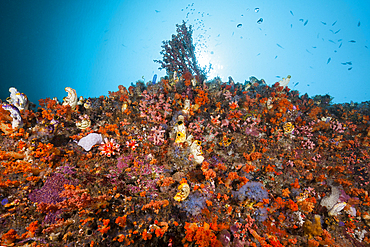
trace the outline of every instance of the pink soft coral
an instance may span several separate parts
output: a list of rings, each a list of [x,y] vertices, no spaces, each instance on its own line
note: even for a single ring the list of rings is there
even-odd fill
[[[151,129],[152,133],[149,138],[149,139],[153,141],[155,145],[160,145],[164,143],[165,142],[164,137],[165,130],[161,128],[163,127],[161,126],[157,127],[159,128],[155,127],[154,127]]]

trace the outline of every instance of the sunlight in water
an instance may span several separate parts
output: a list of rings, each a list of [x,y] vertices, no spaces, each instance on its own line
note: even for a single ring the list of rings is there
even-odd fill
[[[208,79],[212,79],[217,76],[221,74],[224,67],[224,66],[219,63],[219,61],[217,61],[211,60],[211,56],[209,53],[209,52],[201,50],[197,50],[196,53],[197,60],[200,67],[202,68],[207,65],[207,69],[211,64],[212,66],[212,67],[208,74]]]

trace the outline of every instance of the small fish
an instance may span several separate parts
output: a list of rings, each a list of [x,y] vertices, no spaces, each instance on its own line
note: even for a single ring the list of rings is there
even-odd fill
[[[335,32],[333,33],[336,34],[342,29],[340,29]]]
[[[291,27],[292,29],[292,25],[291,23]]]
[[[326,23],[321,21],[322,24],[326,25]]]
[[[281,45],[277,44],[277,46],[283,49],[284,49]]]
[[[341,48],[342,44],[343,43],[341,43],[338,48]]]
[[[294,84],[294,87],[298,85],[300,83],[298,82]]]
[[[336,21],[331,25],[333,26],[338,22]]]
[[[311,47],[316,49],[318,47],[315,46]]]
[[[351,40],[348,42],[355,43],[357,42],[355,40]]]
[[[280,76],[276,76],[276,78],[280,78]]]
[[[349,68],[348,69],[348,70],[352,70],[352,67],[351,67]]]
[[[299,21],[303,22],[305,20],[303,19],[299,19]]]
[[[240,24],[237,25],[237,28],[241,28],[242,26],[241,22]]]
[[[290,12],[293,17],[294,15],[292,11],[291,10]]]
[[[307,48],[306,50],[307,52],[311,54],[312,54]]]
[[[277,57],[279,56],[275,56],[275,60]]]
[[[156,13],[159,13],[161,11],[155,10]]]
[[[334,43],[334,44],[336,43],[332,40],[327,40],[330,42]]]
[[[258,53],[257,56],[258,56],[262,53]]]
[[[368,46],[364,45],[366,46],[364,47],[368,49]]]
[[[331,60],[331,58],[329,58],[327,62],[327,65]]]
[[[360,21],[359,21],[357,26],[360,27]]]
[[[306,20],[306,23],[305,21],[304,26],[306,26],[308,22],[308,20]]]
[[[338,42],[342,41],[342,39],[338,39]]]
[[[234,31],[232,34],[233,37],[234,33]]]

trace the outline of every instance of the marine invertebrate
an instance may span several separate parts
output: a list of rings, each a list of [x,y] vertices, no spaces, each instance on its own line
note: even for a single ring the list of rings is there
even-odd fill
[[[326,196],[321,200],[320,205],[327,208],[329,210],[331,210],[333,207],[338,201],[341,194],[339,187],[332,185],[330,181],[329,184],[331,188],[331,192],[330,196]]]
[[[77,105],[82,106],[83,106],[84,102],[84,100],[83,96],[80,96],[78,100]]]
[[[196,216],[200,214],[203,208],[204,209],[206,206],[206,197],[205,197],[200,193],[198,191],[194,193],[193,193],[182,203],[181,208],[185,210],[186,211],[188,215]]]
[[[209,224],[205,222],[201,225],[197,223],[189,223],[187,221],[184,227],[186,231],[186,235],[182,242],[183,244],[187,241],[191,242],[194,241],[196,245],[201,247],[214,246],[221,246],[220,242],[217,238],[214,232],[215,231],[217,231],[217,226],[216,228],[214,223]],[[186,243],[185,246],[187,245]]]
[[[169,201],[167,200],[157,201],[151,200],[150,202],[142,207],[141,210],[153,209],[153,211],[157,214],[159,213],[159,209],[162,207],[164,208],[169,205]]]
[[[197,62],[195,55],[195,48],[193,44],[192,33],[192,26],[187,27],[185,22],[183,22],[182,25],[176,25],[177,29],[176,28],[177,33],[176,35],[172,35],[172,39],[169,41],[163,41],[162,50],[159,54],[163,55],[163,60],[154,60],[154,62],[160,63],[161,66],[160,69],[166,69],[168,74],[174,74],[176,71],[183,75],[187,72],[198,76],[199,80],[202,81],[206,78],[206,68],[201,69]]]
[[[175,195],[174,199],[179,202],[182,201],[183,201],[189,196],[190,192],[190,188],[187,182],[182,182],[184,183],[181,183],[178,187],[179,192]]]
[[[189,99],[185,99],[184,104],[184,106],[182,112],[186,115],[188,115],[191,108],[191,104],[189,103],[191,103]]]
[[[179,114],[178,121],[175,128],[177,132],[176,134],[176,138],[175,143],[181,143],[185,142],[186,138],[186,128],[184,122],[184,118],[181,114],[180,116]]]
[[[65,90],[68,94],[67,96],[63,98],[63,105],[69,105],[72,109],[73,110],[75,109],[78,101],[78,98],[75,90],[69,87],[66,87]]]
[[[330,209],[330,211],[328,213],[329,216],[336,216],[346,207],[347,203],[345,202],[340,202],[336,204]]]
[[[219,145],[222,146],[227,147],[231,144],[233,139],[232,136],[230,139],[226,134],[225,132],[222,139],[222,142],[219,142]]]
[[[16,107],[21,111],[27,109],[28,107],[29,101],[28,103],[28,98],[25,94],[18,92],[18,90],[16,88],[12,87],[10,88],[9,89],[10,95],[7,99],[7,102],[14,105]]]
[[[309,221],[311,220],[306,220],[303,225],[303,228],[305,235],[308,235],[309,239],[313,237],[314,236],[321,236],[323,232],[323,230],[321,224],[321,216],[319,215],[315,215],[314,218],[314,222]]]
[[[87,151],[90,151],[93,146],[97,144],[101,144],[103,140],[102,137],[102,135],[97,133],[91,133],[86,136],[80,139],[78,143],[78,145],[84,148],[86,152]]]
[[[85,109],[90,109],[92,105],[92,101],[89,99],[88,99],[84,101],[86,102],[83,104],[83,105]]]
[[[107,155],[105,156],[110,157],[113,155],[117,155],[120,150],[120,145],[113,139],[108,140],[108,138],[104,138],[104,142],[100,144],[99,148],[101,156],[102,155]]]
[[[283,129],[285,134],[289,134],[293,132],[294,128],[294,125],[290,122],[286,122],[285,124],[284,122]]]
[[[85,129],[91,126],[91,121],[89,117],[90,116],[85,115],[83,116],[79,116],[79,118],[80,120],[76,122],[76,126],[80,129]]]
[[[240,201],[244,201],[246,198],[250,200],[258,202],[258,201],[262,201],[264,199],[268,199],[268,194],[264,187],[262,183],[256,182],[250,182],[252,181],[248,182],[244,185],[237,191],[232,191],[233,195],[239,199]]]
[[[238,108],[239,106],[237,101],[236,100],[232,102],[229,102],[229,106],[231,110],[234,110]]]
[[[288,74],[287,78],[282,78],[279,82],[279,86],[286,87],[289,83],[291,79],[291,76],[289,75]]]
[[[134,151],[139,145],[135,139],[131,139],[130,141],[126,141],[126,147],[129,148]]]
[[[152,134],[150,135],[149,139],[151,139],[155,145],[160,145],[164,143],[165,141],[164,136],[165,130],[161,128],[163,127],[161,126],[157,127],[157,126],[151,129]]]
[[[63,190],[64,192],[64,187],[65,183],[67,185],[74,184],[73,182],[65,178],[62,174],[56,173],[55,173],[47,179],[42,188],[40,189],[33,190],[28,196],[31,201],[39,203],[55,204],[64,200],[65,199],[64,197],[60,195]]]
[[[202,156],[203,152],[202,151],[201,143],[200,141],[194,140],[190,147],[190,151],[193,156],[195,164],[200,164],[204,161],[204,157]]]
[[[13,120],[12,121],[12,128],[15,129],[21,128],[23,125],[23,123],[21,115],[19,109],[13,105],[9,104],[2,104],[2,108],[10,112],[10,116],[11,116]]]

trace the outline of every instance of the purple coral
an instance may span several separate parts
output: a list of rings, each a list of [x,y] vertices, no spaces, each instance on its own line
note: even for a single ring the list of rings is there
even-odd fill
[[[50,204],[55,204],[64,200],[64,198],[59,196],[62,191],[64,191],[64,184],[71,185],[69,184],[74,184],[73,182],[65,178],[62,174],[56,173],[47,179],[44,185],[41,189],[37,189],[33,191],[29,194],[29,198],[31,201],[39,203],[42,202]]]
[[[244,185],[237,191],[232,192],[234,196],[238,198],[240,201],[244,201],[247,198],[251,200],[256,202],[261,201],[264,199],[268,199],[268,193],[264,187],[262,183],[251,181],[253,182],[248,182]]]

